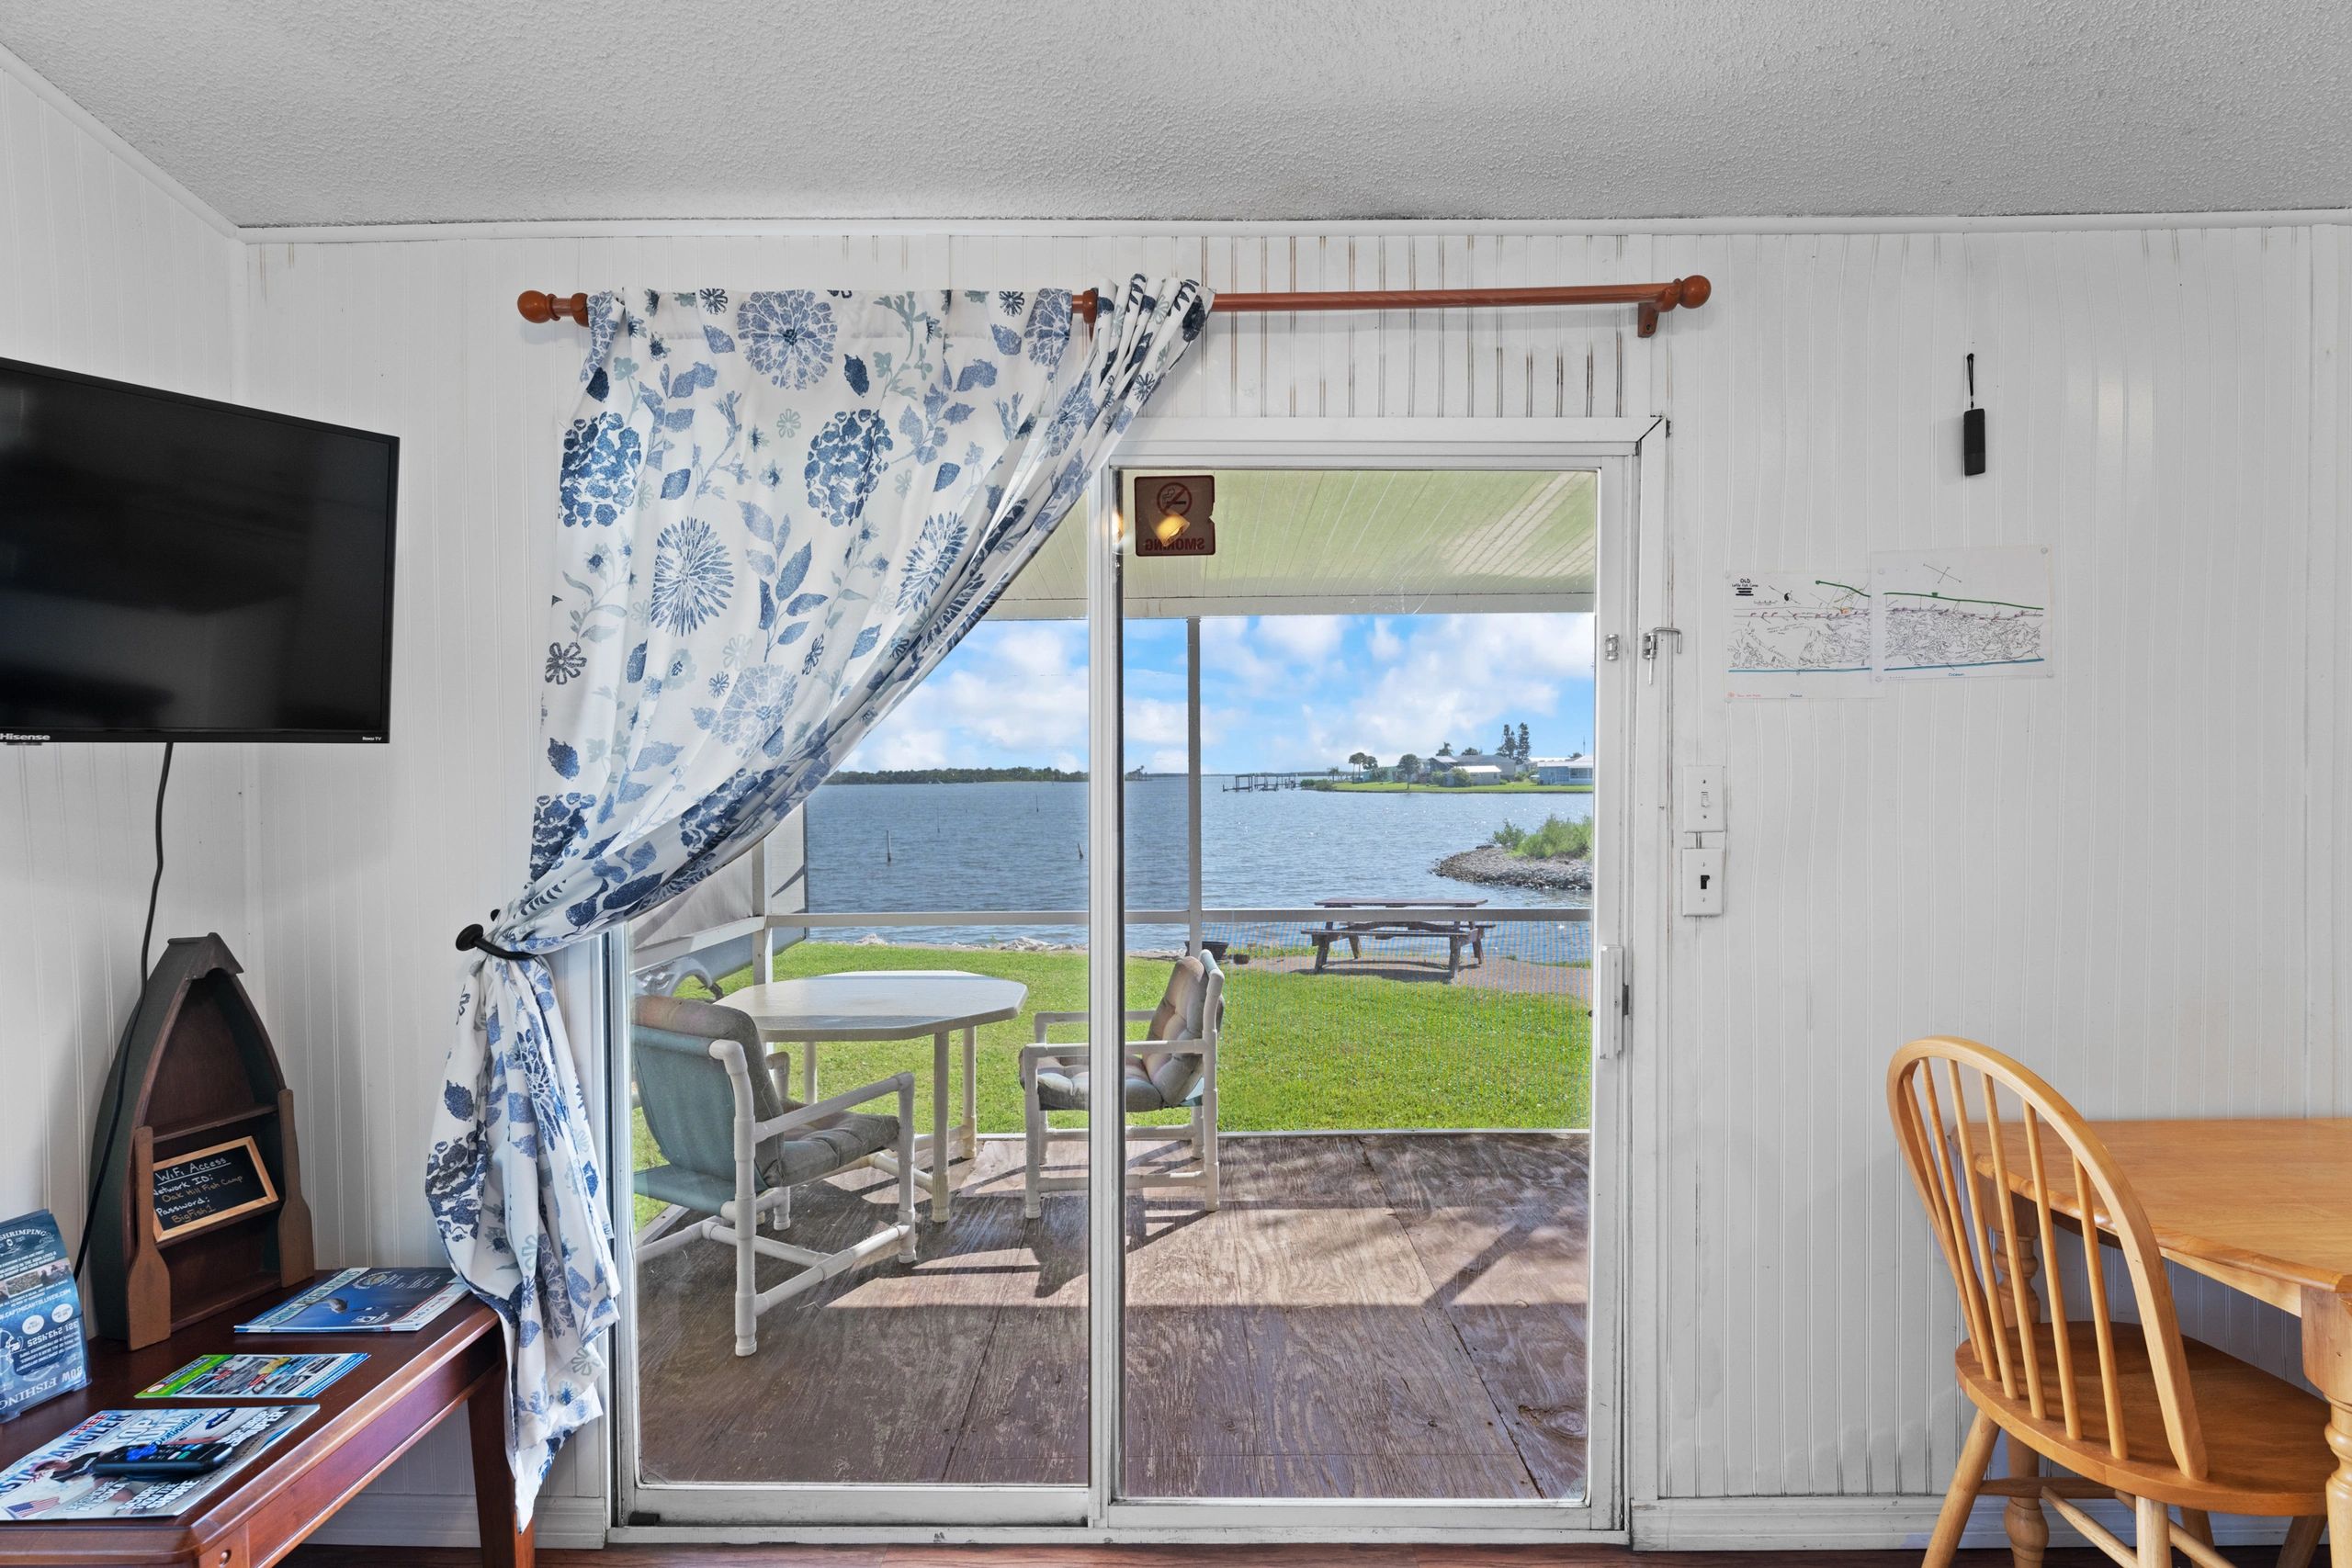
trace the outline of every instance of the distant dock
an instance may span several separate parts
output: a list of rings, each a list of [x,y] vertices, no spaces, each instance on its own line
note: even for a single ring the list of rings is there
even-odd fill
[[[1303,781],[1327,781],[1330,776],[1328,770],[1296,772],[1237,773],[1230,775],[1223,788],[1227,793],[1292,789],[1298,788]]]

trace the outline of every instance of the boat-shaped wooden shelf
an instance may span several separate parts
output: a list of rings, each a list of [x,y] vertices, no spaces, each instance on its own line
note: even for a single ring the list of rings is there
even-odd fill
[[[90,1282],[98,1331],[137,1348],[158,1342],[191,1322],[310,1279],[314,1268],[311,1217],[301,1190],[291,1098],[266,1030],[238,978],[241,967],[218,934],[173,940],[150,977],[107,1085],[91,1153],[101,1176],[90,1224]]]

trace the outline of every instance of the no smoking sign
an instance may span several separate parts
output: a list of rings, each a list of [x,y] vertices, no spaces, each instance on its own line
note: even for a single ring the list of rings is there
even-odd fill
[[[1137,523],[1133,536],[1137,557],[1179,556],[1204,557],[1216,554],[1216,525],[1212,514],[1216,483],[1213,475],[1141,476],[1134,481]]]

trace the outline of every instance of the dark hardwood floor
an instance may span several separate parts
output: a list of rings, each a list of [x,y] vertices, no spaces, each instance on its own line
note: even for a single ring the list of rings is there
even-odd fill
[[[617,1547],[600,1551],[541,1551],[541,1568],[1917,1568],[1917,1551],[1634,1552],[1625,1548],[1597,1546],[1439,1546],[1397,1544],[1331,1546],[937,1546]],[[481,1559],[470,1551],[421,1551],[376,1548],[304,1548],[287,1560],[290,1568],[474,1568]],[[2094,1550],[2051,1550],[2045,1568],[2108,1568],[2107,1559]],[[1960,1568],[2010,1568],[2010,1554],[2005,1551],[1966,1551],[1959,1554]],[[2273,1560],[2277,1548],[2233,1549],[2227,1555],[2248,1568]]]
[[[1524,1498],[1577,1496],[1584,1486],[1588,1168],[1584,1138],[1516,1134],[1358,1135],[1226,1139],[1224,1206],[1209,1214],[1184,1191],[1130,1200],[1127,1492],[1138,1496]],[[922,1261],[854,1272],[765,1314],[754,1357],[731,1354],[731,1253],[715,1245],[686,1247],[649,1264],[639,1292],[646,1473],[671,1482],[1083,1483],[1086,1442],[1085,1206],[1079,1194],[1049,1195],[1039,1221],[1021,1218],[1019,1142],[989,1140],[944,1232],[926,1226]],[[830,1250],[872,1230],[892,1200],[888,1179],[864,1171],[803,1195],[789,1239]]]

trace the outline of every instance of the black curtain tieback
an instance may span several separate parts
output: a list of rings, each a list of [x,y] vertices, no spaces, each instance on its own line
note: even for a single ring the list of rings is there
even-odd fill
[[[477,922],[468,926],[458,933],[454,946],[459,951],[474,950],[500,958],[518,963],[529,962],[537,955],[494,945],[487,941],[483,926]]]

